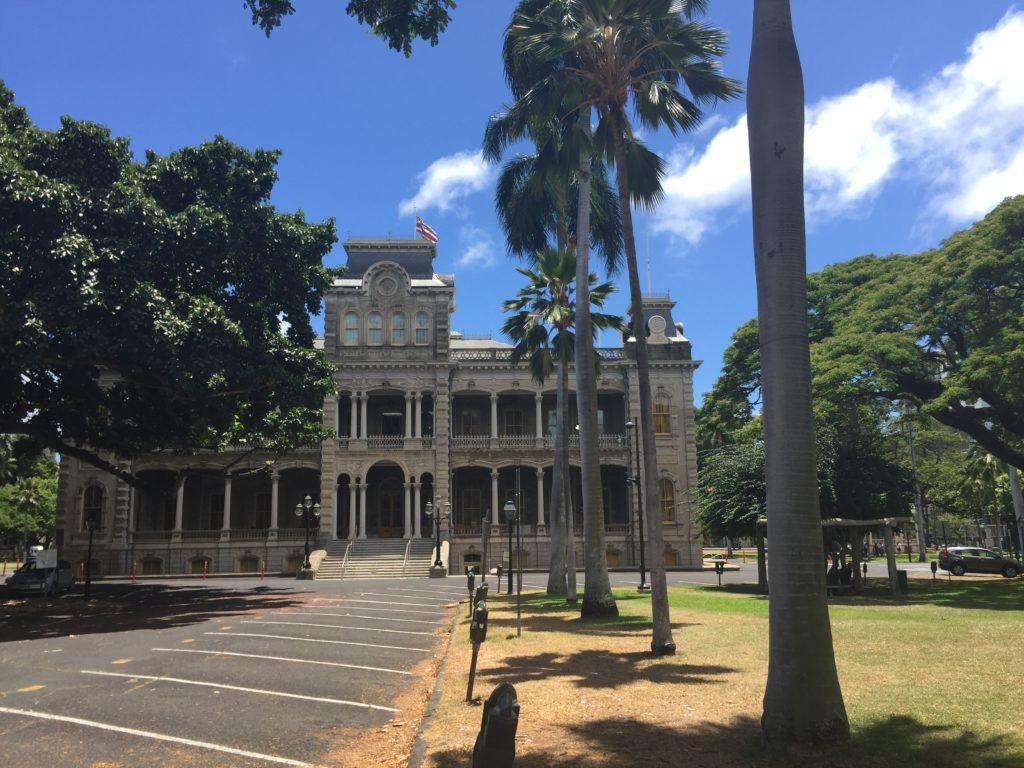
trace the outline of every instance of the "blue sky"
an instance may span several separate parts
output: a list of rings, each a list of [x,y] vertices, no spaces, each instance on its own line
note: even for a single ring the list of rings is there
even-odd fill
[[[411,201],[441,236],[437,270],[457,273],[456,330],[483,334],[501,325],[500,304],[520,282],[506,257],[492,205],[494,171],[476,157],[486,119],[508,99],[498,59],[502,32],[514,4],[508,0],[463,0],[437,49],[420,44],[407,61],[343,15],[344,0],[298,0],[298,12],[268,39],[252,25],[240,0],[130,0],[68,3],[55,0],[7,0],[0,5],[0,75],[40,126],[55,127],[62,114],[100,122],[132,140],[134,150],[164,152],[221,134],[245,146],[283,149],[274,201],[283,210],[303,209],[313,219],[336,216],[339,236],[409,235],[412,231]],[[808,110],[807,165],[810,270],[861,254],[920,251],[976,219],[1006,195],[1024,192],[1024,12],[1005,0],[862,0],[855,2],[792,0],[805,77]],[[711,388],[731,332],[756,312],[742,100],[716,108],[701,131],[689,137],[646,136],[647,141],[671,161],[665,204],[650,217],[653,287],[670,291],[702,367],[695,382],[698,393]],[[749,51],[752,0],[716,0],[709,18],[729,33],[726,73],[744,79]],[[335,264],[344,258],[339,244],[328,261]]]

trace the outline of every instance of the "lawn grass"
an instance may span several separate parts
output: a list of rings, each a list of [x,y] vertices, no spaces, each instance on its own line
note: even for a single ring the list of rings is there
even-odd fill
[[[831,613],[837,661],[853,733],[852,745],[826,755],[772,757],[761,746],[758,721],[767,665],[768,600],[750,588],[679,585],[669,591],[678,655],[658,659],[648,655],[650,598],[630,590],[617,591],[619,619],[584,622],[560,600],[537,594],[524,595],[523,638],[514,636],[514,600],[496,596],[490,601],[492,626],[481,652],[476,693],[485,696],[500,681],[515,684],[522,708],[516,765],[526,767],[585,768],[651,765],[866,768],[919,765],[934,768],[1010,768],[1024,765],[1024,709],[1018,700],[1024,679],[1020,639],[1024,624],[1024,585],[1015,580],[912,583],[907,598],[890,598],[880,583],[865,595],[833,599]],[[463,704],[469,653],[465,620],[457,628],[442,687],[442,699],[427,731],[428,767],[449,768],[468,765],[481,711]]]

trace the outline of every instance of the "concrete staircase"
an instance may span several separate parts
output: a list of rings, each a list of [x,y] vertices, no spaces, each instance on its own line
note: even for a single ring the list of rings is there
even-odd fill
[[[429,539],[365,539],[349,541],[343,540],[327,542],[327,556],[321,563],[316,575],[317,579],[423,577],[428,576],[434,553],[434,542]]]

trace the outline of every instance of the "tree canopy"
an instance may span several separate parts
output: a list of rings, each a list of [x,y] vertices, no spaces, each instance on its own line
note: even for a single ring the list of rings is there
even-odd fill
[[[4,435],[0,449],[0,458],[6,446],[15,445],[19,449],[15,451],[21,459],[18,470],[0,481],[0,538],[10,541],[19,541],[26,545],[52,534],[55,524],[57,485],[57,464],[49,452],[31,448],[30,441],[14,436]]]
[[[456,7],[456,0],[349,0],[345,8],[346,14],[357,19],[359,23],[367,25],[375,35],[385,40],[390,48],[410,57],[414,40],[421,39],[434,46],[450,21],[450,11]],[[253,24],[261,28],[269,36],[274,29],[281,25],[283,18],[295,12],[293,0],[245,0],[246,7],[251,11]]]
[[[143,161],[134,160],[127,138],[114,138],[104,126],[63,117],[57,131],[38,129],[0,81],[0,349],[0,432],[24,434],[37,444],[81,459],[133,481],[109,456],[126,458],[157,449],[187,452],[243,444],[280,451],[320,440],[325,434],[320,415],[324,395],[331,390],[332,367],[315,343],[309,315],[318,311],[332,274],[321,261],[336,240],[334,222],[309,223],[302,213],[280,213],[268,202],[276,177],[277,151],[243,149],[221,137],[162,156],[148,150]]]

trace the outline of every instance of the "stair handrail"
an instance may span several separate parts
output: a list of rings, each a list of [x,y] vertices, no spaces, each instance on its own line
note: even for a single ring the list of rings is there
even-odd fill
[[[406,574],[407,568],[412,541],[411,538],[407,541],[404,556],[402,572],[403,578]]]
[[[349,558],[350,551],[354,542],[350,539],[346,547],[341,566],[341,576],[344,577],[345,569],[347,565]]]

